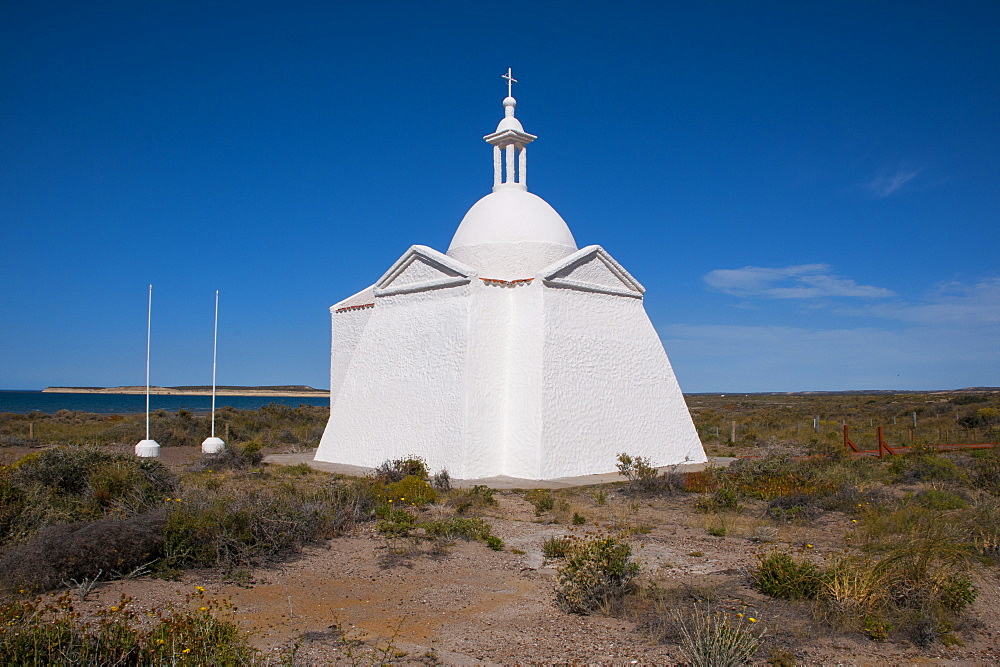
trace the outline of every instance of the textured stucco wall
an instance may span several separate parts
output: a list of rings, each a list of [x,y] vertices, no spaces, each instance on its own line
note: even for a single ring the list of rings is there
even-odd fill
[[[467,356],[468,284],[457,287],[377,298],[351,359],[337,395],[331,398],[331,416],[316,455],[316,459],[373,467],[386,460],[409,454],[423,455],[433,466],[452,458],[464,440],[465,382]],[[333,315],[334,318],[351,317],[366,310]]]
[[[542,479],[614,471],[616,455],[621,452],[648,457],[655,466],[706,459],[669,361],[639,299],[563,288],[547,288],[544,293],[543,411],[543,448]]]
[[[590,246],[538,273],[531,282],[508,285],[480,280],[472,267],[443,267],[441,253],[415,246],[420,256],[404,255],[373,289],[339,303],[361,303],[372,292],[375,306],[342,312],[332,309],[331,416],[315,459],[373,467],[386,460],[412,454],[424,457],[433,470],[448,469],[454,476],[465,479],[503,475],[533,480],[613,471],[619,451],[648,457],[656,465],[706,459],[663,347],[642,306],[641,287],[599,247]],[[441,287],[440,280],[467,280]]]

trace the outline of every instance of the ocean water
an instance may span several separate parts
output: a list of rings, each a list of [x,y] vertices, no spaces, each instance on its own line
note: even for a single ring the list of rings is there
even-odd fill
[[[117,394],[44,393],[40,391],[10,391],[0,390],[0,412],[23,413],[38,411],[51,414],[61,410],[117,414],[140,413],[145,412],[145,394]],[[277,403],[296,407],[300,405],[329,406],[329,397],[290,397],[274,396],[262,397],[240,396],[216,396],[216,407],[229,406],[242,410],[254,410],[271,403]],[[150,410],[161,409],[172,412],[183,409],[195,412],[209,412],[211,408],[211,396],[184,396],[150,395]]]

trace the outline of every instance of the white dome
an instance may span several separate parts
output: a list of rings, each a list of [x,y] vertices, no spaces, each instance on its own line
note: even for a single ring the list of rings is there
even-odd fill
[[[462,246],[527,242],[548,243],[565,246],[574,251],[578,249],[575,240],[563,218],[546,202],[535,194],[523,190],[511,188],[498,190],[482,198],[471,207],[462,220],[449,246],[449,251]]]
[[[474,204],[462,220],[446,253],[478,269],[485,278],[512,279],[531,277],[534,273],[577,250],[577,246],[572,234],[564,220],[547,202],[532,193],[516,188],[502,188],[484,197]]]

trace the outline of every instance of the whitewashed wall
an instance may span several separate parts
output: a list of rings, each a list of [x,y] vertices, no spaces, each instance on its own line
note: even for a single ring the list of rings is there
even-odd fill
[[[531,282],[509,285],[480,280],[474,269],[425,247],[415,246],[374,286],[334,306],[331,376],[331,416],[315,459],[371,467],[387,460],[414,454],[425,458],[433,470],[448,469],[454,476],[466,479],[502,475],[535,480],[614,471],[617,452],[649,457],[656,466],[706,459],[664,349],[642,306],[642,287],[599,246],[584,248],[539,272]],[[338,308],[367,303],[372,297],[375,307],[339,312]]]

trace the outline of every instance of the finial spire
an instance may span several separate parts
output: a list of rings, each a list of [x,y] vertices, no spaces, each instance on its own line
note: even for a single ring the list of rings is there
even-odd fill
[[[508,95],[503,101],[504,115],[495,132],[484,137],[484,140],[494,146],[494,191],[504,188],[526,190],[526,176],[527,166],[526,145],[538,137],[525,132],[520,122],[515,116],[516,101],[512,96],[512,86],[517,80],[513,78],[511,67],[502,77],[508,84]]]
[[[508,89],[508,97],[512,97],[512,84],[518,81],[512,77],[512,71],[509,66],[507,74],[500,76],[507,81]]]

